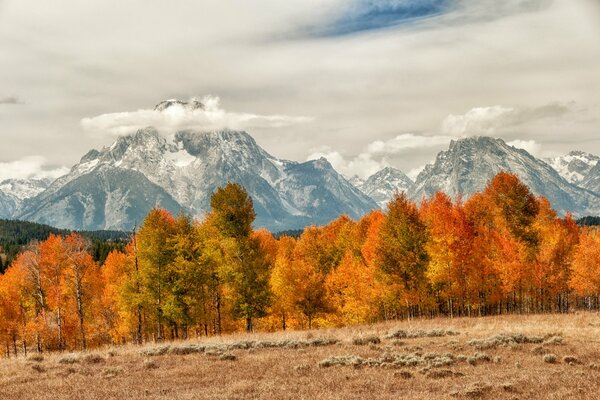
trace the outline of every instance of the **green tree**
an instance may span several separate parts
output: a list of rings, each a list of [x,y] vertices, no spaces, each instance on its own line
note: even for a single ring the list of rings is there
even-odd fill
[[[416,205],[408,199],[404,193],[400,194],[396,193],[388,205],[388,209],[380,233],[377,249],[377,265],[391,280],[398,290],[397,295],[408,308],[409,315],[413,314],[412,306],[419,302],[426,288],[426,279],[425,275],[428,263],[428,254],[426,250],[428,239],[427,226],[421,221]]]
[[[233,293],[233,305],[232,310],[234,319],[246,319],[246,328],[249,333],[253,330],[253,319],[265,316],[270,302],[269,276],[271,266],[258,238],[252,236],[252,224],[255,218],[252,200],[247,193],[239,184],[229,183],[225,187],[217,189],[211,199],[211,203],[214,223],[222,238],[222,247],[226,262],[223,267],[223,274]]]

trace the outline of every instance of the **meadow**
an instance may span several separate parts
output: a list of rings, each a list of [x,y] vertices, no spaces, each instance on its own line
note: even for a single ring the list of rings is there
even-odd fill
[[[231,399],[443,399],[466,398],[511,399],[597,399],[600,380],[600,314],[579,312],[569,314],[515,315],[472,318],[444,318],[408,320],[342,328],[270,333],[243,333],[154,344],[107,347],[89,352],[36,354],[0,360],[0,399],[7,399],[198,399],[208,398]]]

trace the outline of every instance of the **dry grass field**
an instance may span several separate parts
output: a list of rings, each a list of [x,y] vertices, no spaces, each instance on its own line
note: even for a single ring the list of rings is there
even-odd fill
[[[101,350],[84,354],[49,354],[39,357],[0,360],[0,399],[25,399],[204,399],[443,399],[477,398],[486,399],[595,399],[600,398],[600,315],[592,312],[564,315],[540,315],[407,321],[330,330],[226,336],[221,338],[136,347],[132,346]]]

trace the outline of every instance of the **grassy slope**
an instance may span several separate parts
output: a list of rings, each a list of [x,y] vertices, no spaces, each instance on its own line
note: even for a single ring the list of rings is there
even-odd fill
[[[217,350],[183,355],[168,354],[155,356],[143,355],[139,347],[129,346],[95,352],[99,357],[86,361],[86,355],[76,355],[78,362],[65,365],[59,362],[65,355],[58,354],[46,355],[42,362],[21,359],[0,360],[0,399],[110,399],[133,398],[154,399],[241,398],[290,399],[356,399],[369,398],[392,399],[444,399],[448,398],[531,399],[597,399],[600,378],[600,344],[600,316],[596,314],[580,314],[492,317],[472,319],[443,319],[402,322],[321,331],[225,336],[227,337],[170,344],[178,349],[195,348],[189,344],[217,344],[216,348],[246,340],[280,342],[284,340],[309,341],[324,337],[340,339],[340,344],[297,349],[277,348],[224,351],[236,355],[236,360],[222,360]],[[478,362],[473,365],[463,361],[425,371],[422,366],[394,368],[389,366],[363,367],[342,366],[320,367],[318,363],[331,356],[354,355],[379,359],[384,353],[401,354],[451,353],[455,357],[461,354],[471,356],[478,351],[488,354],[492,360]],[[478,350],[468,343],[473,339],[484,339],[502,333],[518,333],[543,336],[559,333],[564,339],[562,344],[522,344]],[[403,339],[399,343],[384,338],[387,333],[397,329],[426,331],[435,328],[451,329],[460,333],[456,336]],[[374,333],[383,340],[379,345],[353,345],[352,339]],[[531,351],[538,346],[557,355],[557,363],[551,364],[544,362],[542,352]],[[572,365],[563,362],[563,356],[575,356],[578,361]],[[146,346],[156,351],[161,346]]]

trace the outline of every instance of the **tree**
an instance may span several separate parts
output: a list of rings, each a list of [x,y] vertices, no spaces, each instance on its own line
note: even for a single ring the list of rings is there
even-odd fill
[[[448,196],[442,193],[437,193],[431,198],[424,201],[421,207],[421,215],[428,228],[429,238],[426,247],[430,259],[427,271],[427,276],[431,283],[434,290],[450,316],[454,316],[454,309],[464,314],[467,308],[476,300],[476,290],[472,284],[476,279],[478,266],[475,260],[474,244],[475,232],[474,228],[468,219],[463,206],[459,200],[455,205]]]
[[[419,304],[426,294],[427,286],[425,274],[429,258],[425,247],[428,240],[427,228],[420,218],[416,205],[409,200],[404,193],[400,194],[396,193],[394,197],[390,202],[380,232],[377,248],[377,265],[387,276],[395,287],[397,299],[406,306],[409,316],[414,314],[414,306]]]
[[[239,184],[229,183],[225,187],[217,189],[211,198],[213,221],[222,238],[222,248],[227,261],[224,266],[224,274],[233,294],[233,317],[246,319],[246,331],[253,332],[253,319],[265,316],[270,303],[269,276],[271,267],[267,260],[267,255],[261,247],[261,243],[257,237],[251,237],[252,227],[255,217],[252,201],[247,193]]]
[[[167,291],[170,277],[170,272],[169,268],[173,261],[173,252],[169,242],[169,237],[173,234],[175,227],[175,221],[172,215],[163,209],[153,209],[148,214],[137,236],[137,242],[141,288],[145,309],[153,310],[153,316],[156,328],[155,333],[155,340],[160,341],[164,340],[164,315]]]
[[[587,307],[591,309],[594,302],[596,309],[600,308],[600,232],[586,229],[582,231],[579,242],[576,248],[571,268],[571,272],[570,285],[577,294],[585,297]]]
[[[252,229],[252,225],[256,216],[253,207],[252,200],[242,186],[236,183],[229,183],[223,187],[219,187],[213,194],[210,201],[215,220],[214,222],[224,237],[230,237],[238,239],[244,239],[250,236]]]

